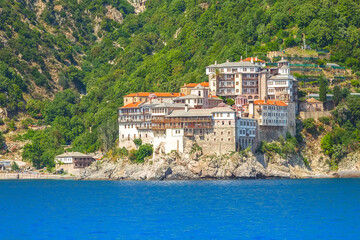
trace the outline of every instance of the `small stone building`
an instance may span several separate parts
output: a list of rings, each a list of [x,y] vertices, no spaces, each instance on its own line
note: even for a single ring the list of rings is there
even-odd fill
[[[78,172],[77,169],[82,169],[91,165],[95,160],[93,157],[79,152],[69,152],[62,154],[55,157],[56,169],[56,170],[60,170],[62,169],[67,172],[73,174]]]
[[[302,102],[300,102],[299,107],[300,111],[308,112],[323,111],[324,111],[324,104],[323,102],[318,100],[314,98],[309,98]]]

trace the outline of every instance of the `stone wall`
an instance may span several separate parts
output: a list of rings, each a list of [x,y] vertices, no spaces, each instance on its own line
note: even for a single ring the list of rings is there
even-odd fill
[[[331,116],[331,112],[329,111],[321,111],[307,112],[301,111],[300,114],[301,119],[303,119],[312,118],[317,119],[321,117],[329,117]]]
[[[258,126],[257,142],[265,141],[269,142],[275,140],[277,140],[280,136],[284,136],[285,138],[287,131],[288,133],[288,128],[286,127],[267,126]]]

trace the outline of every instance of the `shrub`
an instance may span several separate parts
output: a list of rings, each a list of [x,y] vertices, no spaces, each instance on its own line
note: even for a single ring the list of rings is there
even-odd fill
[[[141,145],[137,151],[135,153],[135,162],[142,163],[143,163],[145,158],[151,156],[153,152],[153,146],[150,144],[143,144],[145,145]]]
[[[14,160],[11,165],[11,170],[14,171],[19,171],[20,169],[20,168],[16,162]]]
[[[306,167],[309,168],[310,168],[310,166],[309,162],[307,158],[303,158],[303,161]]]
[[[330,118],[325,116],[326,117],[320,117],[319,120],[320,122],[326,125],[329,125],[330,123]]]
[[[136,159],[136,150],[135,149],[131,149],[129,152],[129,158],[131,161],[135,161]]]
[[[227,106],[228,105],[230,105],[231,106],[235,104],[234,100],[230,98],[226,99]]]
[[[329,155],[330,156],[332,154],[333,150],[333,138],[331,133],[327,133],[322,139],[320,145],[323,150],[324,150],[325,154]]]
[[[134,144],[138,147],[142,145],[142,141],[139,137],[139,139],[135,139],[133,140]]]
[[[202,151],[202,148],[196,143],[195,142],[192,146],[190,153],[191,154],[196,152],[197,151]]]
[[[10,124],[9,122],[9,128],[11,131],[15,131],[16,129],[15,121],[14,120],[11,120]]]
[[[315,135],[317,133],[314,119],[312,118],[308,118],[303,121],[303,127],[307,132],[313,134],[311,135]]]

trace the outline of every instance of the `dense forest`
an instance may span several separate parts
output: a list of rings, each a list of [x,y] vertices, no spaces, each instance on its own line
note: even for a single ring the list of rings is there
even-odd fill
[[[41,131],[30,131],[18,138],[32,140],[24,149],[23,157],[33,162],[36,167],[52,166],[54,155],[63,152],[63,145],[70,145],[74,151],[93,152],[99,149],[108,150],[113,147],[117,136],[116,130],[117,108],[122,105],[122,96],[130,92],[143,91],[174,91],[187,82],[200,82],[206,80],[204,67],[216,61],[238,61],[240,56],[255,55],[266,60],[267,52],[301,45],[303,33],[311,48],[328,49],[331,54],[331,61],[352,69],[354,73],[360,73],[360,6],[358,1],[352,0],[212,0],[146,0],[146,11],[135,15],[134,7],[127,0],[59,0],[55,1],[41,0],[0,0],[0,107],[6,108],[9,116],[7,120],[8,131],[14,130],[14,121],[20,121],[20,115],[25,129],[28,124],[51,126]],[[352,126],[359,129],[358,121],[351,121]]]

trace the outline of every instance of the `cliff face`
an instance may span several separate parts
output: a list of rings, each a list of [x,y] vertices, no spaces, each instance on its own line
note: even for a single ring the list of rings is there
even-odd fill
[[[360,152],[351,153],[339,163],[338,171],[330,171],[329,163],[330,159],[321,153],[320,149],[316,149],[319,144],[310,143],[298,154],[286,157],[282,157],[278,154],[264,155],[261,154],[255,155],[247,151],[231,153],[219,156],[215,155],[210,156],[206,156],[202,154],[201,150],[181,154],[174,152],[165,155],[161,149],[157,149],[155,158],[147,159],[143,164],[135,164],[125,158],[114,161],[110,160],[104,160],[94,164],[85,170],[79,178],[84,179],[103,179],[120,180],[124,179],[135,180],[171,180],[194,179],[226,179],[249,178],[308,178],[331,177],[360,177]],[[305,165],[304,157],[308,160]]]
[[[106,160],[97,163],[86,169],[80,178],[85,179],[108,179],[119,180],[123,179],[142,180],[156,180],[195,179],[220,179],[243,178],[266,178],[277,177],[275,178],[305,177],[312,174],[300,159],[296,157],[288,159],[282,159],[277,156],[271,158],[263,155],[254,156],[251,152],[236,153],[218,156],[206,156],[202,155],[201,150],[193,153],[186,153],[181,155],[177,153],[166,154],[158,154],[155,158],[147,160],[142,164],[135,164],[126,159],[120,159],[116,161]]]

